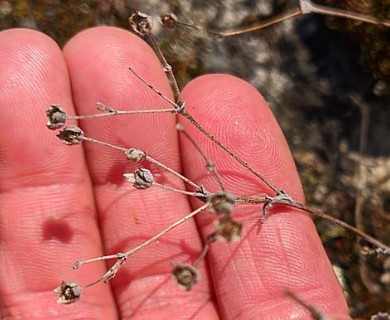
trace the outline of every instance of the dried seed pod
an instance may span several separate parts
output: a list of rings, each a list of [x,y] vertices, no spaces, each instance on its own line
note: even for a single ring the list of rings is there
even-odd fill
[[[66,127],[57,134],[57,137],[59,137],[59,139],[63,140],[64,143],[68,145],[74,145],[79,144],[83,141],[84,133],[79,127],[75,126],[68,126],[70,127]]]
[[[128,159],[132,161],[139,162],[143,161],[146,156],[146,154],[144,151],[137,149],[133,148],[126,150],[125,154]]]
[[[147,169],[143,168],[139,168],[133,173],[135,174],[129,173],[125,173],[124,176],[130,183],[132,183],[135,188],[140,189],[146,189],[150,187],[153,183],[154,181],[153,174]]]
[[[76,302],[80,298],[82,290],[81,286],[74,282],[68,281],[62,281],[61,285],[58,288],[54,289],[54,292],[59,294],[59,299],[58,297],[57,303],[62,304],[70,304]]]
[[[210,204],[210,208],[209,210],[214,213],[217,213],[221,215],[226,215],[231,213],[234,209],[236,205],[236,201],[235,197],[231,194],[227,192],[223,191],[220,191],[210,196],[208,200]]]
[[[52,104],[49,109],[46,110],[46,114],[48,119],[47,126],[49,129],[54,130],[63,127],[67,119],[67,116],[65,111],[61,106],[56,104]]]
[[[240,239],[242,228],[242,224],[234,220],[229,216],[223,216],[217,223],[216,228],[217,226],[216,236],[217,234],[218,239],[224,240],[228,242],[230,242],[235,241]]]
[[[198,282],[200,278],[199,274],[196,269],[192,266],[188,264],[177,264],[172,271],[172,274],[175,280],[180,287],[187,291],[191,290],[192,287]]]
[[[129,23],[132,29],[137,33],[143,36],[150,33],[152,29],[152,20],[150,16],[139,11],[136,11],[135,13],[131,15],[129,19]]]
[[[162,25],[162,26],[167,28],[169,29],[173,29],[176,25],[178,20],[176,16],[172,13],[168,13],[160,15],[159,21]]]

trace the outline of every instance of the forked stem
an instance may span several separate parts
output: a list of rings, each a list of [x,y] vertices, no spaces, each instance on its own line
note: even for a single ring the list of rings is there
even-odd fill
[[[205,202],[202,206],[183,217],[150,238],[137,246],[123,253],[119,253],[111,255],[102,256],[90,259],[78,261],[75,263],[74,268],[77,269],[83,265],[95,262],[116,259],[120,260],[122,259],[126,259],[137,252],[156,241],[172,230],[188,220],[207,208],[210,204]]]
[[[202,31],[204,31],[219,37],[229,37],[260,30],[271,26],[292,18],[307,14],[311,14],[313,13],[330,16],[340,17],[354,20],[366,23],[390,27],[390,20],[377,18],[372,16],[349,11],[316,4],[309,0],[299,0],[299,8],[294,9],[274,17],[266,21],[260,22],[248,27],[246,27],[228,31],[218,31],[194,24],[179,21],[175,16],[174,24]]]
[[[197,190],[201,189],[201,186],[200,186],[194,182],[173,169],[162,163],[151,156],[145,153],[145,160],[149,161],[149,162],[154,164],[159,167],[160,167],[174,175],[193,187]],[[82,140],[93,143],[101,145],[117,150],[121,151],[125,153],[130,149],[128,149],[114,145],[110,143],[91,138],[89,137],[84,136],[83,135]]]
[[[191,123],[203,134],[214,143],[220,147],[245,168],[262,181],[273,191],[277,194],[279,193],[279,189],[275,186],[269,181],[255,170],[255,169],[242,159],[235,153],[229,148],[214,136],[205,129],[203,127],[191,114],[189,114],[187,110],[182,110],[181,115],[185,118]]]

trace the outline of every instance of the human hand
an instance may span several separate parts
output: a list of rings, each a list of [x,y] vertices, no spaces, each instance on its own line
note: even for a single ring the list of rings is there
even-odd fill
[[[126,69],[130,66],[166,95],[172,96],[161,65],[149,47],[134,34],[114,28],[100,27],[85,31],[70,40],[62,53],[55,43],[46,36],[31,30],[8,30],[0,33],[0,229],[0,273],[1,317],[7,319],[126,319],[132,316],[137,319],[309,319],[308,312],[285,295],[285,290],[289,289],[330,316],[346,319],[348,310],[344,298],[310,217],[306,214],[287,207],[276,208],[264,224],[260,224],[261,208],[250,206],[238,206],[232,215],[243,224],[244,229],[239,243],[214,243],[205,260],[198,269],[203,279],[189,292],[180,291],[171,279],[170,272],[173,263],[191,261],[202,249],[202,240],[213,231],[213,215],[203,212],[129,259],[109,285],[99,284],[87,289],[79,301],[72,305],[58,305],[53,290],[63,280],[73,280],[82,284],[91,282],[102,276],[107,269],[103,263],[87,265],[74,272],[70,268],[75,260],[124,251],[137,245],[189,212],[200,203],[191,202],[184,196],[154,187],[144,191],[134,190],[123,178],[122,174],[129,171],[129,164],[119,152],[86,143],[81,147],[65,147],[46,127],[45,111],[53,102],[64,106],[69,114],[86,114],[94,112],[96,102],[100,101],[119,110],[142,109],[166,107],[166,103]],[[276,122],[262,97],[244,81],[226,75],[209,75],[192,81],[183,91],[186,107],[195,118],[273,183],[297,200],[304,201],[301,185],[287,144]],[[177,138],[174,117],[168,113],[83,121],[81,126],[89,136],[125,147],[138,147],[211,190],[218,190],[218,185],[213,177],[205,172],[204,162],[187,140]],[[187,132],[202,146],[223,177],[226,190],[241,195],[261,194],[269,190],[225,153],[207,140],[186,121],[182,120]],[[155,175],[159,181],[185,188],[168,173],[159,170]]]

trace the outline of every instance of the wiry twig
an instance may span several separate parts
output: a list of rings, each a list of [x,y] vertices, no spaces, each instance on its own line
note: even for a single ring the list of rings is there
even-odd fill
[[[159,239],[165,235],[169,232],[193,217],[204,210],[211,204],[205,202],[202,206],[183,217],[142,243],[135,247],[125,252],[111,255],[106,255],[84,260],[76,261],[72,269],[78,269],[83,265],[97,262],[102,261],[116,259],[116,263],[99,279],[82,287],[83,288],[87,288],[101,282],[107,282],[115,277],[120,268],[128,258],[130,256],[148,246]]]
[[[176,126],[176,128],[191,144],[194,147],[204,160],[206,164],[205,166],[207,171],[213,173],[218,183],[221,190],[224,191],[224,187],[221,175],[219,173],[214,163],[210,161],[206,155],[203,151],[189,134],[185,131],[184,126],[179,123]]]
[[[356,200],[354,214],[356,227],[360,230],[364,231],[365,230],[363,214],[364,206],[366,200],[366,196],[364,191],[366,188],[367,178],[366,169],[363,163],[364,152],[366,152],[369,124],[369,107],[358,94],[350,94],[349,97],[352,103],[357,107],[358,107],[361,114],[359,142],[359,155],[357,167],[355,170],[355,174],[357,179]],[[371,281],[367,263],[367,255],[362,254],[361,250],[358,250],[359,264],[359,269],[360,277],[365,287],[372,293],[377,293],[381,291],[380,287]],[[356,246],[360,246],[358,242]]]
[[[218,37],[229,37],[260,30],[272,26],[289,19],[300,16],[310,14],[317,14],[340,17],[376,25],[382,25],[390,28],[390,20],[385,19],[381,19],[368,15],[316,4],[309,0],[299,0],[299,7],[274,17],[268,20],[257,23],[251,26],[227,31],[218,31],[195,24],[179,21],[176,16],[170,13],[161,15],[160,22],[166,27],[171,28],[177,25],[207,32]]]

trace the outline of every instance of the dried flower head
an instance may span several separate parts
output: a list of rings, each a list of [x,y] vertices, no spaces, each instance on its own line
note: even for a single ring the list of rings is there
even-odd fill
[[[139,168],[133,173],[125,173],[124,176],[130,183],[132,183],[135,188],[140,189],[146,189],[150,187],[153,184],[154,180],[153,175],[148,169],[144,168]]]
[[[217,192],[210,196],[208,200],[210,204],[210,208],[209,210],[214,213],[217,213],[221,215],[227,215],[231,213],[234,209],[236,205],[236,201],[235,197],[231,194],[227,192],[223,191],[219,191],[221,192]]]
[[[241,235],[242,229],[242,224],[234,220],[229,216],[223,216],[216,224],[216,235],[220,240],[224,240],[228,242],[239,240]]]
[[[135,13],[131,15],[129,19],[129,23],[132,29],[137,33],[143,36],[150,33],[152,29],[152,20],[150,16],[146,14],[139,11],[136,11]]]
[[[61,285],[58,288],[54,289],[54,292],[59,294],[59,299],[58,297],[57,303],[62,304],[70,304],[75,302],[79,299],[81,295],[82,289],[77,283],[69,281],[62,281]]]
[[[46,114],[48,119],[47,126],[49,129],[54,130],[63,127],[67,119],[67,116],[65,111],[61,106],[56,104],[52,104],[49,109],[46,110]]]
[[[177,264],[172,271],[172,274],[175,280],[179,286],[180,287],[187,291],[191,290],[192,287],[198,282],[200,278],[199,274],[196,269],[192,266],[188,264]]]
[[[176,16],[172,13],[167,13],[160,15],[159,22],[165,27],[169,29],[173,29],[176,25],[178,20]]]
[[[147,154],[143,151],[138,149],[132,148],[130,149],[128,149],[125,153],[127,158],[132,161],[139,162],[143,161],[145,159],[146,155]]]
[[[57,137],[65,143],[65,144],[70,145],[74,145],[79,144],[83,141],[84,133],[79,127],[75,126],[68,126],[70,127],[66,127],[57,134]]]

